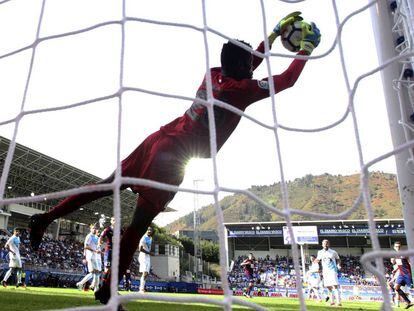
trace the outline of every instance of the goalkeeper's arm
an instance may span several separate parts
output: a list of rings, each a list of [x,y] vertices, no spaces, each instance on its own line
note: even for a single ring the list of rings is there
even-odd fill
[[[293,86],[299,77],[306,63],[307,60],[295,59],[288,68],[282,74],[274,76],[273,79],[275,87],[275,92],[277,93],[285,89]],[[321,36],[320,31],[314,23],[311,23],[304,31],[303,39],[301,42],[301,48],[297,55],[310,55],[314,49],[319,45]]]
[[[277,93],[283,91],[283,90],[291,87],[295,84],[299,77],[306,63],[306,60],[300,59],[294,59],[288,68],[282,73],[278,75],[273,76],[274,85],[275,89],[275,93]],[[299,51],[297,55],[307,55],[305,51]]]

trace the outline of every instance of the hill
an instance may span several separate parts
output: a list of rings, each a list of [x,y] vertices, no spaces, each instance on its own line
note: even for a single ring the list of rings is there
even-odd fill
[[[287,182],[290,207],[297,209],[322,213],[338,213],[351,207],[359,193],[360,185],[360,174],[346,176],[325,174],[317,176],[310,175]],[[376,218],[401,218],[402,214],[396,179],[396,175],[374,171],[370,176],[371,203],[374,209]],[[281,217],[262,207],[256,202],[244,195],[237,194],[224,197],[220,202],[226,222],[281,221]],[[282,207],[280,183],[265,186],[253,186],[247,189],[272,206]],[[200,230],[216,230],[216,222],[214,206],[208,205],[200,209]],[[166,226],[166,230],[172,232],[179,230],[188,229],[193,230],[193,213],[189,213]],[[350,219],[362,219],[367,218],[364,205],[353,213]],[[293,220],[308,220],[308,217],[294,215]]]

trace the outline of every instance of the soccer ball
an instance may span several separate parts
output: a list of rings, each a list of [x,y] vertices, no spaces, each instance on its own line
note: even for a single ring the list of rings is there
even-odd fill
[[[303,21],[297,21],[292,24],[287,26],[283,33],[281,35],[281,41],[283,46],[288,50],[292,52],[298,52],[300,48],[300,43],[303,37],[303,32],[307,29],[311,30],[311,25]]]

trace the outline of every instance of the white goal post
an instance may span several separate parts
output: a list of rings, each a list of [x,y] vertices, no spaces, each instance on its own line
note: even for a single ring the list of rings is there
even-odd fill
[[[414,139],[414,127],[412,126],[414,119],[410,119],[414,112],[414,94],[413,65],[414,55],[413,51],[414,41],[414,3],[409,0],[399,0],[395,1],[379,1],[370,8],[378,57],[380,64],[388,64],[381,71],[384,92],[393,144],[395,149],[405,145]],[[400,150],[395,156],[398,184],[406,232],[408,248],[414,251],[414,165],[413,150],[412,146]]]

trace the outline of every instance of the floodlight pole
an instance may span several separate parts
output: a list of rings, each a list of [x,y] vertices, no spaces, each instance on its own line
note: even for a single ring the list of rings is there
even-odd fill
[[[301,256],[302,269],[303,277],[303,281],[306,281],[306,275],[305,260],[305,256],[303,246],[305,246],[301,243],[300,245],[299,243]],[[298,276],[299,278],[301,277],[299,276]]]
[[[57,219],[56,230],[55,239],[58,240],[59,240],[60,229],[61,225],[61,218],[59,218]]]
[[[196,280],[198,279],[199,271],[199,265],[198,260],[200,257],[201,265],[202,263],[202,249],[200,243],[200,236],[199,232],[198,227],[200,224],[198,214],[198,193],[194,193],[194,203],[193,224],[193,233],[194,255],[194,272],[196,276]],[[198,190],[198,183],[204,181],[200,179],[196,179],[194,180],[193,181],[193,185],[195,190]],[[202,275],[201,277],[201,282],[202,280]]]

